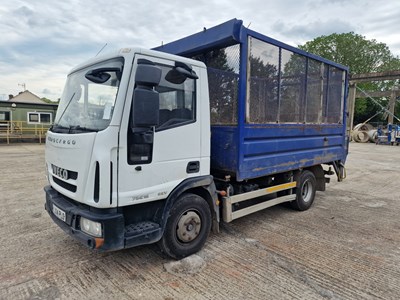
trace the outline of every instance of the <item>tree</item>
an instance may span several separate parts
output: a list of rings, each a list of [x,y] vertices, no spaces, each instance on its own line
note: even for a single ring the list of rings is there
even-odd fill
[[[386,44],[377,42],[376,40],[367,40],[364,36],[351,32],[339,34],[335,33],[328,36],[324,36],[318,37],[313,40],[308,42],[301,46],[299,48],[347,66],[349,66],[351,74],[357,74],[375,72],[380,72],[389,70],[393,70],[393,67],[400,67],[400,62],[398,57],[394,57]]]
[[[367,40],[364,36],[352,32],[339,34],[335,33],[328,36],[321,36],[298,47],[304,50],[344,65],[349,66],[351,74],[357,74],[395,70],[400,70],[400,60],[398,56],[394,56],[386,44],[377,42],[375,39]],[[364,121],[381,109],[369,99],[361,99],[356,101],[355,114],[354,119],[356,124]],[[379,82],[358,84],[358,86],[364,90],[375,91],[390,90],[395,83],[395,81]],[[385,107],[389,99],[381,98],[377,100]],[[373,121],[383,121],[381,115],[373,119]],[[400,106],[396,112],[397,116],[400,112]]]
[[[41,100],[47,103],[53,104],[54,103],[58,103],[56,102],[55,102],[45,97],[42,97]]]

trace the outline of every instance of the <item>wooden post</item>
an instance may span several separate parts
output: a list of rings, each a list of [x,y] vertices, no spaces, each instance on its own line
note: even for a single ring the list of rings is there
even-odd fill
[[[6,133],[7,139],[7,144],[9,144],[9,140],[10,128],[11,123],[7,123],[7,129]]]
[[[349,86],[348,105],[348,115],[347,130],[351,132],[353,129],[354,116],[355,106],[356,87],[356,83],[350,83]]]

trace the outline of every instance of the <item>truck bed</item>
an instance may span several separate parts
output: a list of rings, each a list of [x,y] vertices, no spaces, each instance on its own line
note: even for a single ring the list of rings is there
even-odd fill
[[[225,23],[154,49],[184,56],[203,61],[208,68],[211,120],[211,168],[213,173],[232,175],[239,181],[280,173],[321,164],[344,163],[347,155],[346,118],[345,110],[346,104],[348,68],[336,63],[306,52],[245,28],[240,20],[234,19]]]

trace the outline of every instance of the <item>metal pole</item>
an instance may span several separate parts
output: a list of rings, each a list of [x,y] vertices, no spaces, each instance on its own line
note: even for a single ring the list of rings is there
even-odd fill
[[[393,124],[393,117],[395,112],[396,94],[397,89],[398,91],[398,86],[394,85],[396,86],[393,86],[391,95],[389,103],[389,108],[390,114],[388,116],[388,122],[389,124]]]

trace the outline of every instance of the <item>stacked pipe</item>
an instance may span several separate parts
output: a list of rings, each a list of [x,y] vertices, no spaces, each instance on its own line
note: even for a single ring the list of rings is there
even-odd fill
[[[352,135],[352,139],[356,142],[362,143],[371,142],[376,142],[377,136],[377,131],[372,125],[363,123],[357,125],[353,128]]]

